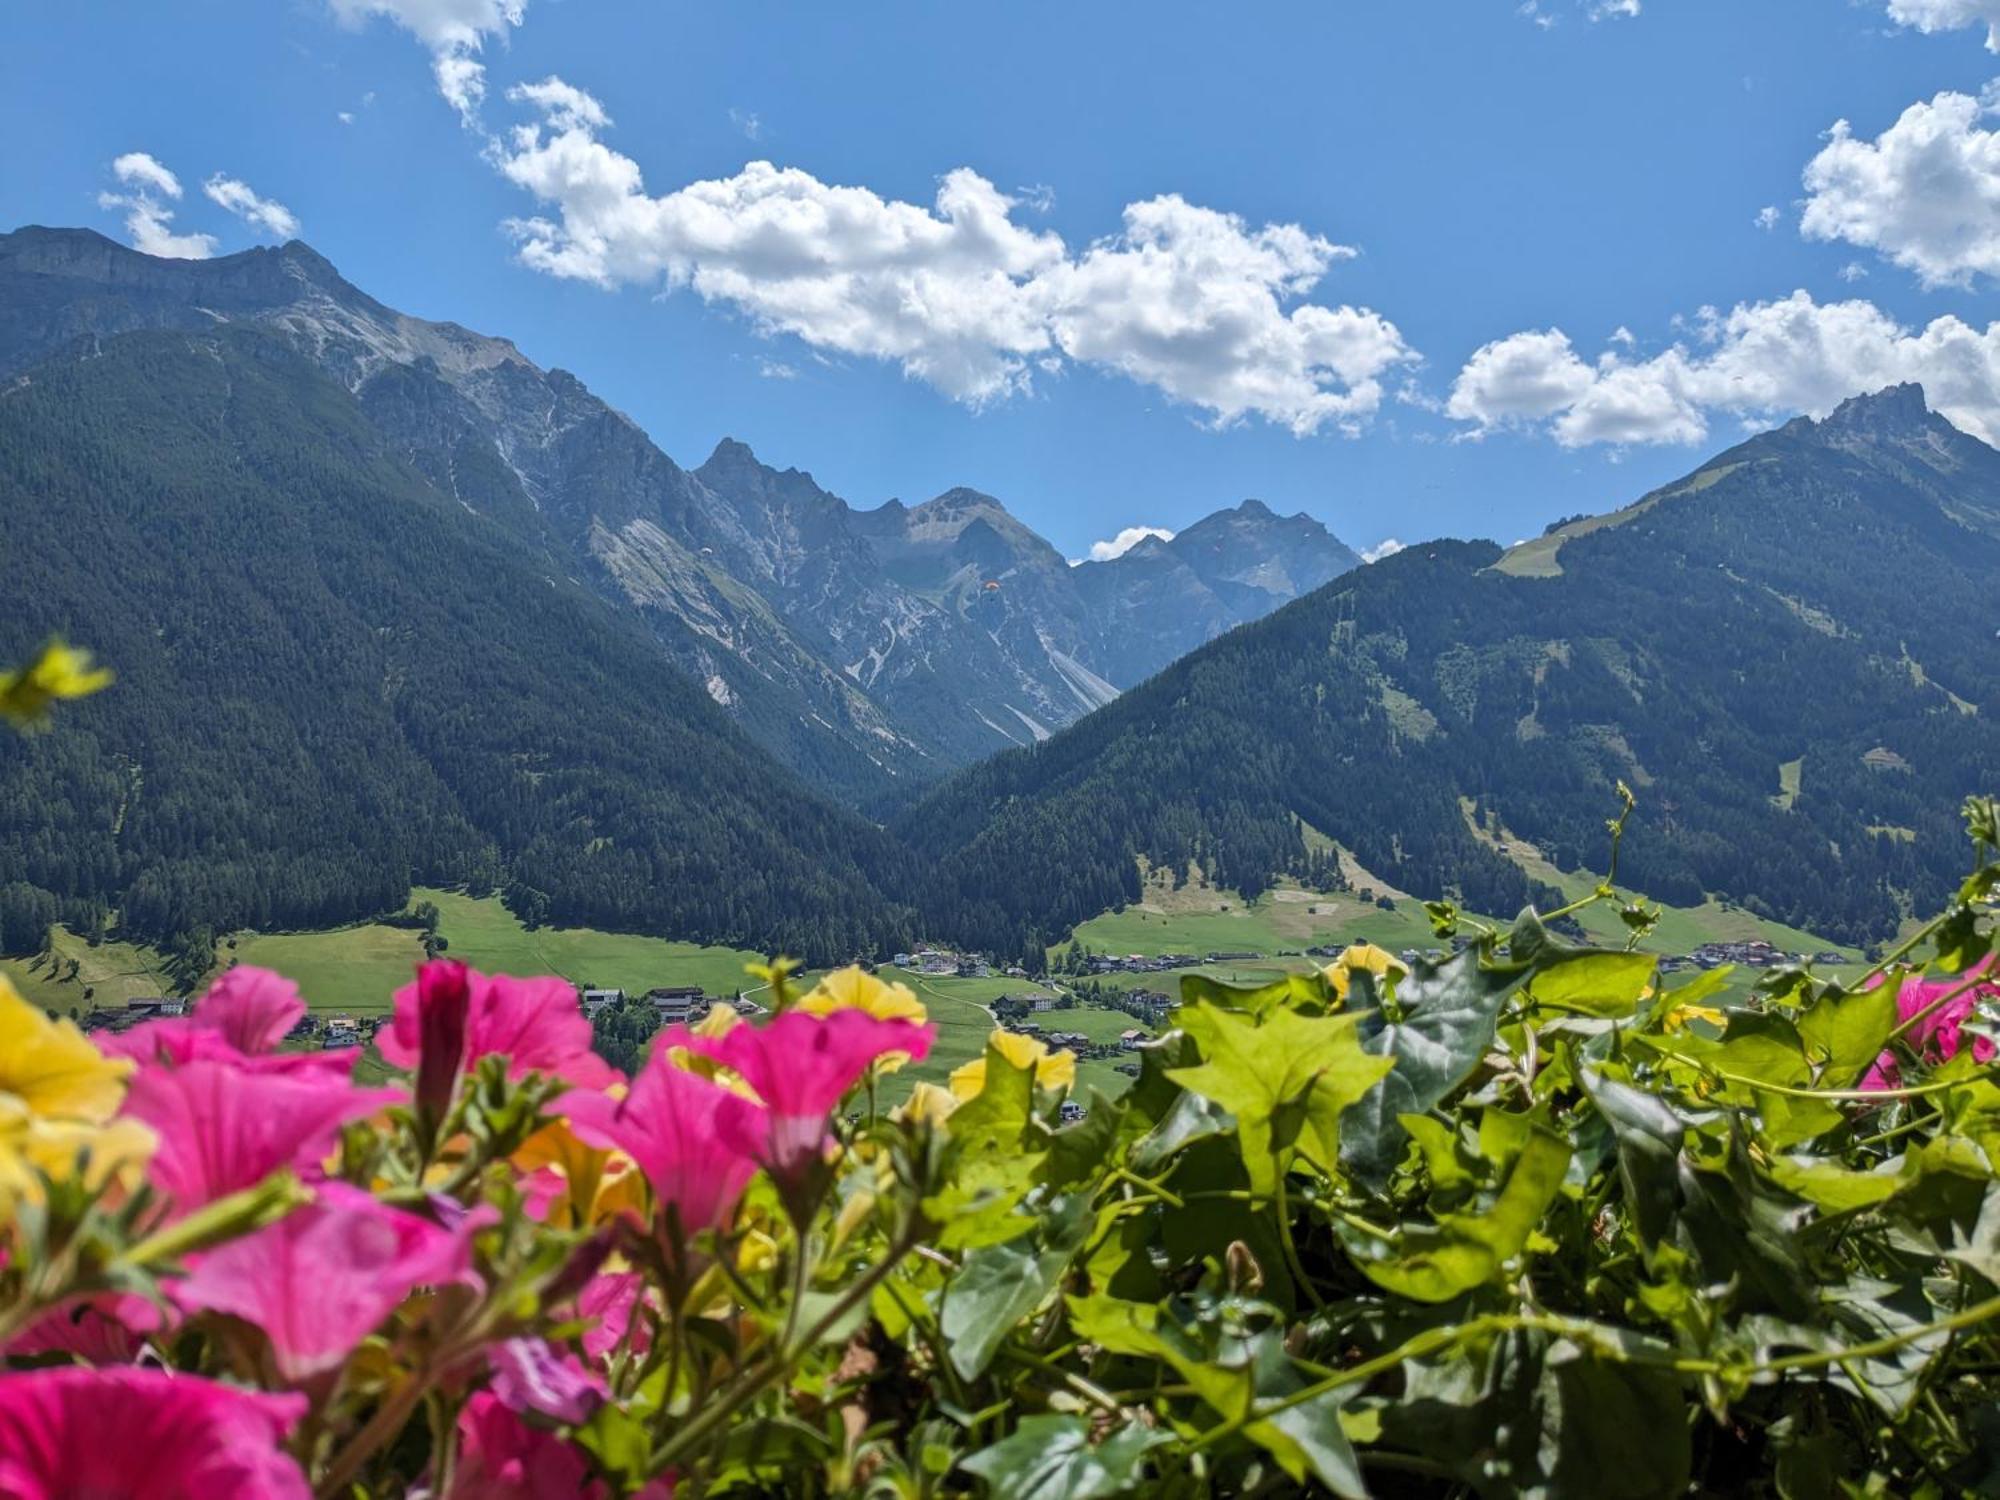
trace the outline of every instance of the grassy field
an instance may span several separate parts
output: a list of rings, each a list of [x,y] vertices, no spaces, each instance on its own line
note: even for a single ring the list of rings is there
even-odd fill
[[[908,984],[927,1008],[938,1029],[930,1057],[898,1074],[890,1093],[900,1099],[911,1082],[926,1081],[942,1085],[954,1069],[984,1054],[985,1040],[996,1024],[987,1006],[1002,995],[1045,993],[1040,987],[1023,980],[964,978],[919,975],[883,970],[883,976]]]
[[[439,934],[447,941],[449,954],[485,972],[524,975],[558,975],[575,983],[642,991],[661,985],[698,984],[711,993],[727,994],[754,986],[744,968],[760,955],[736,950],[579,928],[525,929],[497,898],[474,899],[458,892],[418,889],[412,901],[430,900],[439,907]],[[277,970],[298,981],[315,1010],[340,1010],[363,1014],[388,1010],[394,990],[407,983],[423,952],[418,932],[374,923],[325,932],[286,934],[236,934],[231,957]]]
[[[371,923],[323,932],[263,934],[244,932],[226,941],[222,957],[274,970],[296,981],[312,1010],[364,1015],[390,1012],[394,990],[408,984],[424,954],[417,931]]]
[[[93,946],[61,926],[54,929],[49,953],[29,958],[0,960],[0,973],[28,1000],[61,1014],[81,1013],[97,1005],[116,1006],[131,998],[167,995],[173,990],[154,951],[121,942],[106,942]]]

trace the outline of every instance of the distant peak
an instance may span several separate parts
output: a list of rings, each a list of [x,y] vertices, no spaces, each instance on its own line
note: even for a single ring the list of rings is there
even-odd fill
[[[948,510],[979,506],[991,506],[1004,509],[999,502],[991,496],[967,486],[957,486],[935,497],[929,504]]]
[[[752,449],[747,444],[726,435],[716,445],[705,465],[756,463],[757,459]]]
[[[1254,498],[1245,498],[1237,508],[1238,514],[1257,519],[1274,519],[1274,514],[1262,500]]]
[[[1836,430],[1885,432],[1920,428],[1928,422],[1929,408],[1923,387],[1915,382],[1906,382],[1844,400],[1820,425]]]

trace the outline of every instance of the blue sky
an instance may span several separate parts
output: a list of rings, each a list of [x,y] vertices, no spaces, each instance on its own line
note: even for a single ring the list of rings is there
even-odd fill
[[[1985,42],[2000,0],[1322,0],[1309,4],[672,4],[649,0],[197,0],[148,5],[9,6],[0,36],[0,224],[80,224],[224,254],[270,241],[291,224],[357,284],[397,308],[511,337],[537,362],[570,368],[692,466],[726,433],[864,506],[969,484],[995,494],[1074,557],[1130,525],[1177,527],[1247,495],[1319,516],[1356,546],[1445,534],[1518,538],[1559,515],[1619,505],[1758,425],[1892,379],[1921,378],[1961,425],[2000,436],[2000,148],[1981,94],[2000,68]]]

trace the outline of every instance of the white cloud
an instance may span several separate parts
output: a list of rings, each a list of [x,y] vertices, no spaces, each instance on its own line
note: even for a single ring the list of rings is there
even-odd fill
[[[1888,11],[1890,18],[1927,34],[1976,26],[1987,27],[1987,50],[2000,52],[2000,0],[1889,0]]]
[[[1853,283],[1866,278],[1869,273],[1867,268],[1858,261],[1851,261],[1844,265],[1837,274],[1844,282]]]
[[[1588,8],[1591,21],[1599,21],[1610,18],[1637,18],[1642,12],[1641,0],[1597,0]]]
[[[387,18],[415,36],[432,54],[434,76],[440,92],[469,126],[474,122],[485,92],[484,67],[478,58],[488,37],[503,36],[523,21],[528,0],[327,0],[337,18],[347,25],[358,26],[374,15]]]
[[[1072,256],[1060,236],[1015,222],[1019,202],[968,168],[946,173],[930,208],[824,182],[801,170],[752,161],[735,175],[650,196],[638,164],[599,139],[610,122],[596,99],[555,78],[509,92],[541,117],[512,131],[494,152],[500,172],[554,212],[512,222],[522,260],[536,270],[606,286],[662,284],[744,312],[766,333],[794,335],[816,350],[888,360],[954,398],[975,405],[1027,390],[1034,372],[1061,358],[1117,371],[1204,411],[1220,425],[1254,414],[1306,434],[1328,423],[1351,428],[1379,407],[1381,374],[1414,358],[1395,326],[1371,311],[1301,301],[1347,249],[1290,224],[1258,227],[1170,195],[1127,206],[1121,231]]]
[[[351,111],[339,111],[336,116],[339,123],[346,125],[350,125],[354,122],[355,116]]]
[[[299,221],[283,204],[258,196],[244,181],[217,173],[204,182],[204,192],[207,197],[252,225],[282,239],[294,239],[300,232]]]
[[[1166,528],[1140,525],[1123,528],[1114,538],[1093,542],[1089,549],[1089,560],[1101,562],[1112,560],[1123,555],[1141,542],[1149,538],[1156,538],[1164,542],[1172,540],[1176,533]],[[1072,565],[1079,565],[1082,559],[1073,560]]]
[[[117,157],[112,164],[112,171],[121,183],[139,192],[155,192],[166,198],[179,199],[184,191],[176,175],[149,154],[142,152],[130,152]]]
[[[1596,379],[1595,372],[1574,353],[1569,337],[1558,328],[1543,331],[1519,333],[1483,346],[1474,352],[1456,378],[1445,408],[1448,417],[1478,424],[1478,431],[1542,420],[1566,408],[1586,394]]]
[[[175,213],[161,200],[179,200],[183,189],[176,175],[146,152],[130,152],[117,157],[112,164],[113,174],[128,191],[121,193],[101,192],[98,201],[101,208],[125,211],[125,226],[134,248],[146,254],[178,259],[203,259],[214,255],[218,243],[208,234],[177,234],[170,228]]]
[[[760,115],[753,111],[747,111],[732,107],[728,110],[728,116],[733,126],[746,138],[754,142],[762,138],[765,128]]]
[[[1333,263],[1356,253],[1291,224],[1252,229],[1242,220],[1169,195],[1126,207],[1124,232],[1044,271],[1034,285],[1059,348],[1074,361],[1109,367],[1210,412],[1219,426],[1254,413],[1303,435],[1331,422],[1350,429],[1380,408],[1380,375],[1414,357],[1393,323],[1367,309],[1294,301],[1313,289]]]
[[[1773,205],[1767,205],[1759,210],[1754,221],[1757,228],[1767,232],[1774,230],[1781,221],[1780,211]]]
[[[1836,122],[1823,149],[1805,167],[1804,181],[1808,194],[1800,231],[1810,238],[1842,242],[1873,250],[1918,274],[1926,284],[1965,283],[1974,273],[2000,277],[2000,135],[1983,123],[1991,111],[1982,101],[1961,93],[1944,92],[1907,108],[1898,120],[1873,141],[1855,137],[1847,121]]]
[[[1373,546],[1362,550],[1359,554],[1364,563],[1372,564],[1406,549],[1406,544],[1391,536]]]
[[[795,367],[782,361],[760,358],[757,362],[758,375],[762,378],[789,381],[797,379],[799,372]]]
[[[1559,330],[1522,332],[1479,349],[1460,372],[1446,409],[1476,436],[1509,426],[1549,432],[1560,445],[1693,443],[1707,437],[1710,420],[1719,415],[1760,422],[1799,412],[1820,416],[1848,397],[1907,380],[1923,383],[1933,408],[1988,443],[2000,443],[2000,321],[1980,329],[1948,315],[1912,330],[1865,299],[1821,304],[1801,289],[1785,299],[1739,305],[1726,314],[1704,308],[1694,321],[1695,337],[1647,360],[1630,360],[1608,349],[1592,365],[1579,358]]]

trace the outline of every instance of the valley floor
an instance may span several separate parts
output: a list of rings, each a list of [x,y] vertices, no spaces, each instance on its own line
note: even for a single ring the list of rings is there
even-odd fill
[[[1082,924],[1075,939],[1096,954],[1232,954],[1186,970],[1093,975],[1106,990],[1148,989],[1177,997],[1180,973],[1195,972],[1229,983],[1251,984],[1321,963],[1304,949],[1367,940],[1393,952],[1437,946],[1420,904],[1404,898],[1388,909],[1353,897],[1280,886],[1254,901],[1200,886],[1168,890],[1155,883],[1141,902]],[[577,984],[640,993],[659,985],[698,985],[709,994],[757,993],[758,983],[745,969],[761,957],[752,952],[586,929],[526,929],[498,899],[420,888],[411,900],[435,903],[447,952],[486,972],[561,976]],[[219,946],[218,959],[271,968],[297,981],[314,1011],[364,1017],[385,1014],[422,957],[421,933],[408,927],[371,923],[318,932],[232,934]],[[163,957],[150,949],[113,940],[93,945],[58,927],[47,955],[0,961],[0,972],[33,1002],[66,1016],[174,991]],[[942,1084],[953,1069],[979,1056],[994,1022],[989,1007],[1002,996],[1060,995],[1078,982],[1058,974],[1047,985],[1007,978],[962,978],[890,971],[917,991],[939,1029],[933,1055],[898,1074],[886,1096],[900,1099],[917,1080]],[[1788,953],[1835,949],[1816,937],[1711,901],[1698,908],[1668,908],[1644,947],[1665,954],[1684,954],[1705,943],[1763,940]],[[1044,1030],[1076,1032],[1110,1047],[1125,1030],[1148,1028],[1122,1011],[1081,1004],[1035,1015]],[[1130,1082],[1112,1058],[1082,1061],[1078,1086],[1116,1095]],[[1623,943],[1623,930],[1610,907],[1592,907],[1579,918],[1595,942]],[[1536,870],[1574,899],[1592,889],[1594,876]],[[1747,994],[1757,971],[1738,968],[1723,994]]]

